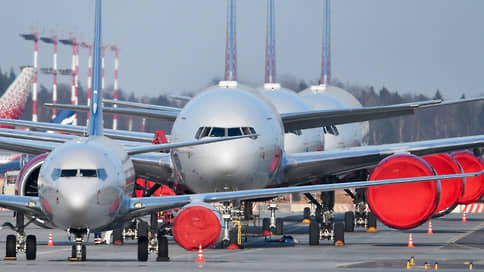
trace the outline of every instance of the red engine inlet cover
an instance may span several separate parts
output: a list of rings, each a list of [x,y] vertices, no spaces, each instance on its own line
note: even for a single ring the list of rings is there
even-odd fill
[[[212,245],[217,241],[220,236],[221,231],[221,227],[219,219],[217,215],[207,207],[199,206],[192,206],[185,208],[178,213],[174,221],[173,232],[174,237],[178,244],[187,250],[193,251],[198,250],[200,245],[204,248],[210,247]]]
[[[441,190],[439,204],[437,208],[436,212],[440,212],[448,208],[456,203],[460,199],[463,194],[465,181],[462,179],[446,179],[440,180],[441,186]],[[421,157],[426,161],[432,166],[438,176],[439,175],[459,174],[463,172],[457,161],[447,154],[440,154],[436,155]]]
[[[477,176],[475,177],[469,177],[465,178],[465,184],[464,193],[458,201],[459,204],[469,204],[474,202],[478,200],[484,193],[484,176]],[[466,151],[459,151],[451,154],[455,160],[457,160],[461,167],[464,173],[476,172],[480,171],[484,169],[484,165],[482,161],[474,156],[472,152]]]
[[[440,192],[440,182],[430,181],[428,182],[423,182],[370,187],[366,191],[368,203],[372,211],[382,222],[391,227],[399,229],[406,229],[415,227],[421,224],[429,218],[435,211],[438,205]],[[422,159],[416,156],[408,154],[400,154],[391,156],[381,161],[370,176],[369,180],[393,179],[434,175],[434,171],[430,165]]]

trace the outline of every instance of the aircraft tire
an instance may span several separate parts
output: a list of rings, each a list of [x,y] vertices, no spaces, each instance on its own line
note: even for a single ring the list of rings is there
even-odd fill
[[[334,224],[334,244],[338,246],[344,245],[344,229],[345,227],[343,223],[341,222],[339,222]]]
[[[117,228],[113,230],[113,244],[116,245],[122,245],[124,241],[123,242],[123,237],[122,232],[123,234],[123,228]]]
[[[138,237],[139,237],[143,236],[148,237],[148,233],[149,229],[148,223],[147,223],[143,221],[139,221],[138,225],[138,229],[137,234],[138,232]]]
[[[309,245],[319,245],[320,232],[319,227],[319,223],[315,220],[311,220],[309,226]]]
[[[265,230],[269,231],[270,229],[269,230],[270,226],[270,218],[263,218],[262,231],[267,231]]]
[[[158,240],[158,252],[157,261],[169,261],[168,250],[168,241],[161,231],[159,231],[157,236]]]
[[[345,212],[345,232],[354,232],[355,225],[354,218],[354,213],[350,211],[346,211],[348,212]]]
[[[82,245],[81,248],[81,261],[86,261],[87,253],[87,249],[86,245]]]
[[[275,234],[278,235],[282,235],[284,231],[284,222],[282,218],[276,218],[276,227]]]
[[[29,260],[35,260],[36,258],[36,237],[33,235],[28,235],[26,238],[26,259]]]
[[[72,245],[71,253],[71,257],[73,258],[77,258],[77,254],[76,245]]]
[[[309,219],[310,217],[310,209],[309,207],[305,207],[303,211],[303,219]]]
[[[377,226],[377,219],[374,213],[373,212],[369,212],[368,215],[368,228],[372,228],[370,227],[376,228]]]
[[[6,257],[8,257],[12,258],[16,257],[16,236],[14,235],[8,235],[6,241]]]
[[[322,223],[322,208],[318,207],[317,207],[315,211],[315,219],[318,223]]]
[[[142,261],[144,262],[148,260],[148,238],[145,236],[142,236],[138,237],[138,261]]]

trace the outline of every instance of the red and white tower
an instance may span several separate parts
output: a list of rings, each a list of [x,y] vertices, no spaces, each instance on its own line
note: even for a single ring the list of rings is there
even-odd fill
[[[84,48],[88,48],[89,53],[88,54],[88,71],[87,88],[88,96],[87,100],[87,104],[88,106],[90,105],[91,93],[92,84],[91,80],[92,74],[92,45],[87,42],[84,42],[80,43],[80,46]],[[89,118],[89,111],[87,114],[86,125]]]
[[[55,45],[54,46],[53,57],[53,66],[51,72],[53,76],[52,99],[52,103],[56,105],[57,99],[57,77],[58,73],[57,64],[57,55],[58,41],[58,37],[55,33],[52,37],[41,37],[40,40],[46,43]],[[56,117],[56,108],[52,108],[52,119]],[[50,70],[45,72],[50,74]],[[51,69],[46,69],[49,70]]]
[[[68,39],[60,40],[60,42],[66,45],[71,45],[72,47],[72,63],[71,67],[72,71],[72,75],[71,94],[71,101],[72,105],[77,105],[76,87],[77,71],[77,57],[78,47],[77,42],[75,37],[74,37],[70,39]],[[77,114],[75,114],[74,117],[73,121],[73,125],[77,125]]]
[[[119,58],[119,49],[116,45],[112,44],[109,48],[110,50],[114,51],[115,56],[114,57],[114,85],[113,96],[114,100],[118,100],[118,78]],[[113,129],[116,130],[117,128],[117,115],[113,115]],[[114,103],[114,107],[117,107],[116,103],[115,105]]]
[[[37,113],[37,90],[38,62],[38,40],[39,40],[37,31],[29,34],[21,34],[19,35],[25,39],[25,40],[29,40],[34,41],[34,58],[33,62],[34,72],[34,79],[32,93],[32,121],[36,122],[38,120]]]

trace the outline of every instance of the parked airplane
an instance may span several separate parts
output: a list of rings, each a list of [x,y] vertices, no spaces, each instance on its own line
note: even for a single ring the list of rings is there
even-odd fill
[[[201,108],[196,120],[199,125],[198,131],[187,124],[184,128],[193,129],[193,138],[214,137],[225,134],[241,133],[235,126],[233,131],[225,131],[224,126],[213,127],[206,126],[207,120],[212,120],[208,123],[239,124],[238,128],[252,128],[256,126],[248,126],[246,122],[256,122],[258,112],[263,114],[264,110],[255,110],[251,113],[238,112],[230,121],[216,115],[223,115],[227,117],[239,107],[231,104],[243,104],[243,98],[238,103],[236,98],[240,92],[257,97],[259,102],[245,108],[249,109],[264,102],[267,110],[271,111],[273,116],[279,116],[283,124],[283,131],[287,133],[304,129],[323,127],[334,132],[335,125],[400,115],[413,112],[410,108],[417,109],[438,106],[438,101],[432,101],[380,107],[364,108],[345,108],[334,110],[326,110],[278,113],[267,99],[259,93],[238,85],[236,81],[226,80],[197,97],[193,98],[194,104],[187,104],[185,108],[173,110],[145,105],[135,105],[138,109],[116,108],[107,108],[111,113],[132,114],[148,117],[156,117],[176,121],[174,128],[186,118],[182,114],[186,109]],[[183,186],[192,192],[205,192],[203,190],[216,191],[229,189],[233,190],[246,188],[241,184],[245,179],[230,181],[231,185],[217,186],[213,184],[207,187],[196,183],[197,178],[204,179],[210,177],[212,182],[216,183],[215,176],[223,180],[227,179],[227,173],[222,172],[220,177],[218,171],[207,170],[202,162],[191,168],[192,173],[187,173],[184,177],[178,169],[176,175],[179,186]],[[333,238],[332,193],[321,195],[322,205],[312,195],[307,195],[320,209],[316,212],[316,216],[321,218],[321,232],[323,238]],[[364,191],[358,191],[355,196],[352,192],[346,191],[354,197],[357,208],[356,221],[354,213],[346,213],[346,230],[352,231],[352,225],[363,225],[371,228],[369,221],[374,221],[373,215],[366,212],[366,195]],[[375,164],[370,163],[367,167],[358,166],[339,172],[335,170],[324,172],[317,176],[309,176],[294,183],[301,184],[312,182],[320,183],[341,182],[339,178],[342,174],[372,168]],[[229,24],[228,29],[227,51],[226,58],[226,79],[234,79],[236,74],[234,33],[232,24]],[[281,154],[286,154],[288,150],[286,145],[276,153],[264,151],[261,156],[265,157],[268,153],[273,162],[275,168],[281,159]],[[143,171],[143,178],[166,181],[167,175],[149,176],[149,171]],[[224,89],[223,93],[218,96],[212,95],[213,102],[208,102],[201,98],[216,93],[219,89]],[[88,107],[82,106],[61,105],[57,104],[58,108],[68,108],[83,109]],[[280,185],[278,180],[266,184],[271,177],[260,183],[270,186]],[[177,163],[180,159],[172,155],[175,170],[180,167]],[[362,171],[359,177],[360,181],[367,178],[367,172]],[[189,159],[186,163],[194,162],[193,152],[189,151]],[[233,1],[229,1],[229,11],[234,14]],[[247,150],[243,148],[239,152],[232,150],[233,154],[243,153]],[[227,223],[225,229],[224,239],[228,239]],[[275,223],[275,217],[273,213],[270,220]],[[233,18],[229,15],[229,21],[233,22]],[[246,176],[250,180],[255,178],[252,176]],[[286,182],[292,186],[292,182],[282,181],[282,183]],[[451,104],[457,101],[452,101],[445,104]],[[228,106],[225,109],[220,103]],[[276,138],[279,142],[285,139]],[[175,140],[175,130],[172,136]],[[419,216],[417,222],[422,222]],[[124,102],[126,106],[131,103]],[[276,135],[278,130],[273,130]],[[216,160],[212,157],[209,161]],[[225,98],[226,94],[231,98]],[[146,163],[143,167],[148,167]]]
[[[210,246],[219,239],[223,225],[226,232],[232,213],[232,208],[243,200],[263,199],[294,192],[320,192],[348,188],[360,188],[375,186],[370,198],[372,209],[379,210],[378,216],[386,223],[401,228],[422,224],[433,212],[438,202],[438,180],[468,178],[464,194],[482,195],[482,165],[473,164],[468,173],[435,176],[429,165],[417,156],[484,147],[484,135],[397,144],[357,147],[331,151],[292,153],[284,152],[284,132],[294,129],[304,129],[361,120],[390,112],[411,112],[420,107],[436,106],[434,101],[386,107],[356,109],[352,111],[317,112],[280,114],[264,101],[261,93],[238,86],[236,82],[224,82],[195,97],[178,113],[172,131],[172,144],[148,145],[133,144],[124,146],[104,137],[102,125],[103,109],[99,92],[100,64],[100,0],[96,4],[96,19],[93,90],[93,96],[87,135],[65,143],[61,142],[4,137],[0,137],[0,148],[39,155],[23,171],[17,185],[18,196],[0,196],[0,206],[17,211],[17,235],[7,236],[7,257],[14,258],[17,249],[26,251],[28,260],[35,258],[35,237],[28,235],[24,244],[24,214],[44,221],[45,225],[65,229],[74,237],[73,258],[82,260],[86,258],[84,238],[88,232],[111,229],[130,219],[168,209],[181,208],[176,217],[173,228],[174,237],[181,246],[189,250]],[[174,176],[180,185],[196,194],[181,195],[155,198],[132,198],[134,177],[140,173],[151,180],[162,182]],[[381,161],[374,171],[378,174],[368,181],[302,186],[310,181],[324,182],[323,177],[375,166]],[[337,223],[324,227],[315,219],[310,225],[310,244],[319,243],[319,239],[334,239],[336,244],[344,242],[343,224]],[[161,233],[150,237],[140,236],[138,242],[138,260],[146,261],[149,253],[167,245]],[[414,200],[413,194],[417,189],[422,202],[409,211],[406,205]],[[224,202],[223,219],[211,203]],[[28,196],[23,188],[37,185],[38,191]],[[396,186],[399,198],[392,199],[384,196],[393,195]],[[46,126],[46,124],[22,121],[24,124]],[[1,124],[22,123],[1,119]],[[156,221],[151,225],[153,235],[156,229]],[[45,133],[43,138],[56,137]],[[231,140],[230,144],[215,141]],[[51,128],[64,126],[49,124]],[[155,152],[168,149],[169,153]],[[395,216],[406,220],[395,221]],[[391,205],[392,210],[384,209]]]

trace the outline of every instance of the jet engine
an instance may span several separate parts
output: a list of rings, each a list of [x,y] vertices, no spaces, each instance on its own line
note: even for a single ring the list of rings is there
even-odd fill
[[[424,222],[433,215],[437,208],[439,203],[440,193],[440,181],[429,181],[427,182],[421,182],[369,187],[367,190],[367,199],[371,210],[382,222],[391,227],[399,229],[406,229],[416,227]],[[370,176],[369,180],[393,179],[435,175],[435,172],[431,165],[424,160],[416,156],[409,154],[398,154],[386,158],[379,163]]]
[[[16,191],[16,195],[27,196],[38,196],[38,182],[37,184],[40,168],[48,154],[49,153],[45,153],[35,157],[26,164],[21,170],[17,179],[15,191]]]
[[[447,179],[441,180],[441,192],[440,197],[439,204],[436,210],[436,216],[444,215],[453,210],[459,199],[463,196],[465,183],[465,179]],[[443,175],[458,174],[462,173],[461,167],[457,161],[451,156],[447,154],[438,154],[436,155],[425,156],[421,157],[432,166],[435,171],[437,175]]]
[[[464,193],[458,201],[459,204],[470,204],[478,200],[484,193],[484,177],[482,175],[474,177],[467,177],[465,185]],[[475,172],[482,171],[484,168],[484,164],[482,160],[474,156],[472,152],[466,151],[461,151],[450,154],[460,165],[464,173]]]
[[[207,248],[213,245],[220,237],[222,225],[221,224],[222,222],[220,214],[213,206],[203,203],[197,203],[188,205],[181,209],[177,214],[174,221],[173,230],[173,235],[178,244],[187,250],[193,251],[198,250],[200,245],[203,248]]]

